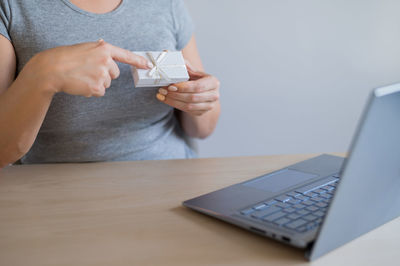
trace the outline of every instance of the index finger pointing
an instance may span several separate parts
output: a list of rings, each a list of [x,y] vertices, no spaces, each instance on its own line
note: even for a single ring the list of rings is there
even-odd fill
[[[136,67],[144,69],[148,69],[152,67],[152,64],[145,58],[141,56],[137,55],[130,51],[110,44],[108,44],[109,46],[109,50],[112,58],[116,61],[117,61],[131,65]]]

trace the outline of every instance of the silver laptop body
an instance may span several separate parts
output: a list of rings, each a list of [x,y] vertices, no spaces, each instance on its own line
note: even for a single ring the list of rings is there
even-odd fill
[[[329,155],[322,155],[223,189],[185,201],[183,205],[192,209],[236,225],[261,235],[272,238],[299,248],[304,248],[306,259],[313,260],[400,215],[400,83],[376,89],[372,92],[354,137],[348,159]]]

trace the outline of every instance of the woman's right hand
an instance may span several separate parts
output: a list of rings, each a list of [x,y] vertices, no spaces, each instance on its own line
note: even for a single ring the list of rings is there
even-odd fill
[[[115,61],[125,63],[143,69],[148,69],[152,67],[152,64],[144,58],[129,51],[112,45],[102,40],[98,40],[100,41],[84,43],[68,46],[62,46],[50,49],[39,53],[32,58],[25,66],[18,77],[24,79],[30,83],[37,84],[44,90],[53,94],[58,92],[62,92],[73,95],[77,95],[89,97],[94,96],[99,97],[105,95],[105,89],[110,87],[111,81],[119,76],[120,71]]]

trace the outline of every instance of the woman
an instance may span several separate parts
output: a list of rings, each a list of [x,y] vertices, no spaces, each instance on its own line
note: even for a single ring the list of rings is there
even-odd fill
[[[215,77],[204,73],[193,33],[192,23],[182,0],[44,0],[22,1],[3,0],[0,4],[0,167],[19,160],[23,163],[43,163],[187,158],[195,156],[187,142],[187,137],[204,138],[211,134],[216,125],[220,110],[219,99],[219,82]],[[164,50],[181,50],[188,63],[190,81],[171,85],[165,88],[134,88],[130,67],[134,66],[145,69],[151,67],[150,62],[130,51],[159,51]]]

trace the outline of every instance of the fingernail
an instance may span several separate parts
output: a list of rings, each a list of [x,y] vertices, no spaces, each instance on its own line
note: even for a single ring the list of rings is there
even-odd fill
[[[165,100],[165,96],[161,94],[158,93],[156,96],[158,100],[163,101]]]
[[[178,88],[174,86],[170,86],[167,88],[171,91],[178,91]]]
[[[147,65],[149,68],[153,68],[154,66],[149,60],[147,64]]]
[[[165,89],[161,88],[159,89],[159,93],[163,95],[167,95],[168,93],[169,92]]]

